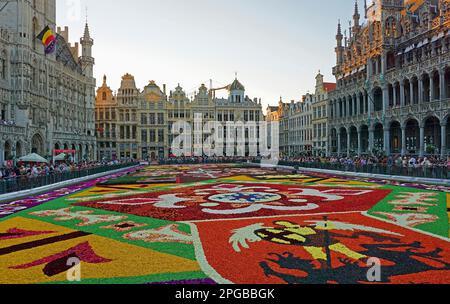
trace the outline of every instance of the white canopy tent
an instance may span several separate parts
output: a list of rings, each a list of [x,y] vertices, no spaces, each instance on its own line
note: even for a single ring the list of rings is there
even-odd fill
[[[54,157],[54,161],[63,161],[66,159],[67,155],[64,153],[62,153]]]
[[[35,153],[32,153],[30,154],[20,158],[19,159],[20,162],[39,163],[48,163],[48,161],[46,159]]]

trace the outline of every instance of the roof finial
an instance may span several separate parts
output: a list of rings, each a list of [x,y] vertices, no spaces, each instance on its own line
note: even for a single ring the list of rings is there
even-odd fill
[[[236,70],[235,74],[235,78],[237,81],[238,76],[238,72]]]

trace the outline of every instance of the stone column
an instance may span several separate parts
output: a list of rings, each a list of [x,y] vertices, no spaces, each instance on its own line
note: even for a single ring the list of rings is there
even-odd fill
[[[357,116],[361,114],[361,106],[360,108],[361,102],[361,94],[358,94],[357,97],[356,104],[357,102],[356,106],[356,110],[357,114],[356,114]]]
[[[347,157],[350,157],[351,141],[351,134],[349,129],[347,132]]]
[[[421,104],[423,103],[424,94],[423,81],[422,77],[419,77],[418,82],[418,87],[419,85],[418,92],[419,90],[418,95],[419,98],[418,103]]]
[[[406,149],[407,149],[406,144],[406,127],[403,127],[401,128],[402,132],[402,146],[401,155],[404,156],[405,156],[407,152]]]
[[[440,82],[440,99],[441,101],[446,99],[447,92],[445,91],[447,90],[445,80],[445,69],[441,69],[439,70]]]
[[[384,149],[387,156],[389,156],[391,154],[390,147],[390,132],[389,128],[385,127],[384,128]]]
[[[368,96],[368,107],[369,107],[368,111],[372,114],[374,113],[374,105],[373,100],[374,102],[374,98],[373,91],[370,99]]]
[[[404,83],[402,80],[400,83],[400,103],[401,107],[404,107],[405,105],[405,90]]]
[[[4,151],[5,143],[4,141],[0,141],[0,166],[1,168],[4,164],[5,158],[4,160],[5,154],[5,149]]]
[[[339,157],[341,154],[341,135],[340,130],[338,130],[337,137],[338,143],[337,141],[338,155]]]
[[[425,152],[425,141],[424,137],[425,135],[425,131],[424,126],[420,126],[420,149],[419,156],[422,157],[424,156]]]
[[[414,104],[414,86],[412,81],[410,79],[410,103],[411,105]]]
[[[350,105],[352,101],[352,97],[350,97],[346,99],[346,117],[350,117],[351,116],[350,109]]]
[[[374,130],[373,128],[369,126],[369,138],[368,149],[369,154],[371,154],[374,146]]]
[[[446,158],[447,150],[447,131],[446,124],[442,124],[441,127],[441,156],[442,158]]]
[[[389,108],[389,94],[388,85],[385,85],[382,92],[383,98],[383,111],[386,112]]]

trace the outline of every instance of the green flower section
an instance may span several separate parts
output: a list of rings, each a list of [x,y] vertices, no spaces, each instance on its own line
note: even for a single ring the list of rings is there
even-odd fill
[[[155,283],[164,282],[185,280],[204,279],[209,279],[203,272],[187,272],[185,273],[170,273],[154,275],[139,277],[115,278],[105,279],[89,279],[83,280],[83,279],[79,282],[70,282],[66,281],[51,283],[49,284],[56,284],[65,285],[70,284],[74,285],[83,284],[83,285],[90,284],[138,284]]]
[[[370,210],[368,214],[382,219],[391,221],[401,226],[418,229],[430,233],[441,236],[448,237],[449,233],[449,221],[447,211],[446,193],[440,192],[417,189],[393,186],[385,186],[384,189],[391,189],[392,193]]]
[[[95,209],[75,206],[71,206],[66,200],[66,198],[61,198],[18,213],[2,220],[14,218],[19,216],[42,221],[68,228],[93,234],[138,246],[155,250],[160,252],[174,255],[192,260],[195,260],[195,250],[192,244],[164,242],[147,242],[143,240],[134,240],[123,237],[125,235],[134,232],[161,228],[173,224],[175,224],[180,233],[190,236],[191,232],[189,225],[156,219],[125,214]],[[51,216],[36,215],[35,212],[42,212],[54,210],[59,210],[69,208],[71,213],[88,212],[92,215],[99,216],[121,217],[120,219],[111,221],[98,223],[90,225],[80,226],[83,222],[82,219],[54,220],[60,216],[49,215]],[[135,228],[125,231],[120,232],[110,228],[103,228],[123,222],[133,222],[139,225]]]

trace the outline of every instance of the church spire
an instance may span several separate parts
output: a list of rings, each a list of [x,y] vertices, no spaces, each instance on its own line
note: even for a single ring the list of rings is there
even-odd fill
[[[81,37],[80,42],[80,43],[82,47],[82,53],[81,62],[83,70],[85,74],[91,77],[93,77],[93,67],[95,63],[95,61],[92,55],[92,48],[94,44],[94,40],[92,39],[90,35],[88,23],[86,23],[83,37]]]
[[[355,0],[355,9],[353,17],[353,32],[356,33],[359,31],[360,27],[360,17],[358,4],[358,0]]]
[[[338,21],[337,33],[336,37],[337,43],[338,46],[342,46],[342,39],[343,39],[341,23],[339,19]]]
[[[336,54],[336,59],[337,65],[340,65],[342,63],[343,59],[343,43],[342,45],[343,40],[342,29],[340,20],[338,20],[337,34],[336,36],[337,46],[335,50]]]
[[[90,34],[89,27],[87,21],[86,22],[84,32],[83,38],[87,40],[91,39]]]

